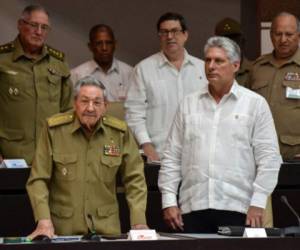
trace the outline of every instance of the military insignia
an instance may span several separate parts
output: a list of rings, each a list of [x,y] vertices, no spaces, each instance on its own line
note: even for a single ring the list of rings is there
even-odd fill
[[[54,127],[65,124],[72,122],[74,119],[74,117],[73,112],[68,112],[64,113],[60,113],[53,116],[47,119],[48,126],[50,127]]]
[[[19,73],[17,72],[12,70],[8,70],[4,72],[7,74],[12,75],[16,75]]]
[[[12,43],[7,43],[9,44],[0,45],[0,53],[5,53],[10,52],[14,50],[14,44]]]
[[[63,168],[62,169],[62,175],[65,176],[66,176],[68,171],[67,170],[65,167]]]
[[[297,72],[287,72],[284,77],[284,80],[289,81],[300,81],[300,74]]]
[[[116,145],[112,144],[110,145],[104,145],[104,155],[109,156],[117,157],[120,156],[120,147]]]
[[[13,92],[14,92],[14,95],[18,95],[19,93],[19,91],[16,87]]]
[[[13,88],[10,87],[8,91],[11,96],[14,92]]]
[[[64,53],[53,48],[47,45],[46,44],[46,48],[49,54],[54,57],[62,61],[64,60]]]

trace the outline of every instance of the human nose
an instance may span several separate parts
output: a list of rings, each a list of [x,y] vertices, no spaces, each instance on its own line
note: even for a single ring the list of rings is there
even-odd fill
[[[174,32],[172,31],[168,31],[167,33],[167,37],[168,39],[172,39],[174,36]]]
[[[87,106],[87,110],[90,111],[94,111],[94,107],[95,109],[93,101],[89,101]]]
[[[280,37],[280,42],[282,43],[287,41],[287,36],[284,34],[283,33]]]

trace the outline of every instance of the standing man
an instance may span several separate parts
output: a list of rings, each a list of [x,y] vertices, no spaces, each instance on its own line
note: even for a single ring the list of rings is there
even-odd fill
[[[24,9],[18,23],[19,34],[13,42],[0,46],[0,155],[0,159],[11,158],[24,158],[28,164],[31,164],[35,150],[37,141],[42,125],[46,118],[54,114],[71,108],[71,104],[72,86],[69,80],[69,68],[65,62],[63,53],[45,45],[45,41],[50,30],[50,25],[48,13],[44,8],[40,6],[30,5]]]
[[[298,18],[289,13],[284,12],[279,14],[273,19],[271,27],[271,38],[274,48],[272,53],[259,57],[254,64],[250,80],[250,88],[266,98],[270,106],[274,119],[277,132],[279,139],[280,150],[284,160],[292,160],[300,158],[300,131],[299,127],[300,121],[300,65],[299,34],[300,28]]]
[[[161,156],[166,139],[178,105],[184,96],[197,90],[206,84],[203,61],[188,54],[184,47],[188,37],[188,33],[186,23],[184,19],[180,14],[174,13],[166,13],[159,18],[157,25],[157,30],[160,43],[161,51],[145,59],[136,66],[134,70],[133,79],[130,86],[127,99],[125,103],[126,113],[126,118],[129,126],[132,130],[140,146],[149,160],[159,160]]]
[[[212,37],[207,42],[204,49],[205,57],[205,71],[209,84],[198,92],[187,96],[180,105],[169,135],[163,157],[162,166],[159,173],[159,187],[162,194],[162,201],[164,218],[167,224],[172,228],[194,233],[216,233],[218,226],[227,225],[250,225],[254,227],[262,226],[263,213],[268,196],[273,190],[276,184],[281,161],[275,128],[271,113],[267,103],[264,98],[237,84],[234,78],[240,64],[240,49],[236,43],[226,37]],[[180,181],[179,202],[179,208],[177,201],[177,192]]]
[[[106,88],[108,101],[113,102],[122,102],[125,100],[129,84],[129,79],[132,72],[132,67],[125,63],[115,58],[114,54],[116,46],[116,40],[112,29],[108,25],[102,24],[98,24],[91,28],[89,35],[89,41],[88,46],[93,55],[93,60],[88,61],[78,66],[71,71],[71,78],[74,84],[75,83],[82,78],[88,76],[92,76],[104,84],[105,88]]]
[[[28,237],[33,238],[37,235],[42,234],[52,238],[54,234],[63,235],[85,234],[93,230],[101,234],[120,234],[120,227],[118,205],[116,194],[116,175],[119,170],[125,188],[125,192],[130,214],[130,221],[133,229],[147,229],[145,215],[147,195],[144,173],[143,162],[139,154],[136,143],[125,122],[109,116],[105,116],[106,106],[106,97],[104,86],[94,78],[87,77],[80,80],[75,87],[74,112],[72,111],[56,115],[48,119],[46,125],[42,131],[31,173],[27,184],[27,188],[34,214],[35,219],[38,223],[36,230]]]
[[[236,42],[239,46],[241,50],[241,64],[239,69],[236,73],[235,78],[236,80],[240,85],[248,87],[249,86],[249,82],[250,72],[252,67],[252,63],[246,58],[244,54],[245,46],[245,38],[243,33],[241,27],[240,23],[232,18],[226,17],[218,22],[216,25],[215,30],[215,35],[218,36],[224,36],[229,38]]]

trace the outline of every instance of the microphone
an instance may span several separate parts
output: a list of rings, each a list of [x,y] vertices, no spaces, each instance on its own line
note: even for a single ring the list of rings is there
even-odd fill
[[[91,222],[91,230],[89,227],[88,231],[90,231],[82,237],[82,240],[98,242],[101,241],[101,236],[96,233],[96,231],[93,218],[91,214],[88,214],[87,216]]]
[[[281,202],[283,202],[289,209],[294,215],[297,218],[298,226],[293,226],[284,228],[283,231],[284,235],[287,236],[300,236],[300,218],[298,214],[295,210],[290,204],[288,201],[287,197],[284,195],[282,195],[281,198]]]

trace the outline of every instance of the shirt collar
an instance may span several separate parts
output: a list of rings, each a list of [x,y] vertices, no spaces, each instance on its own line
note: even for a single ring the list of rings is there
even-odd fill
[[[89,69],[91,71],[87,73],[91,74],[97,70],[103,71],[96,61],[94,59],[90,61],[90,65]],[[118,73],[120,72],[119,69],[119,65],[116,59],[114,58],[113,57],[113,61],[111,66],[107,73],[110,74],[108,73],[114,72],[114,71]]]
[[[13,54],[13,61],[17,61],[20,57],[24,57],[29,58],[25,53],[19,37],[17,37],[13,42],[15,48]],[[45,45],[43,45],[42,52],[40,56],[36,59],[40,59],[48,55],[48,53],[47,49]]]
[[[273,49],[273,52],[264,56],[261,60],[260,62],[261,66],[263,64],[267,64],[269,63],[276,66],[277,65],[276,60],[274,54],[275,53]],[[287,61],[283,64],[285,65],[293,62],[299,65],[300,65],[300,49],[298,48],[295,54]]]
[[[167,58],[165,54],[164,55],[163,51],[160,51],[159,55],[160,55],[158,63],[158,65],[160,68],[166,65],[170,65],[171,63]],[[184,65],[190,63],[194,65],[195,63],[193,59],[188,53],[185,48],[184,51],[184,60],[182,65]]]
[[[237,99],[239,98],[241,94],[240,93],[239,89],[240,87],[236,81],[235,79],[230,90],[226,95],[228,96],[230,95],[236,98]],[[205,96],[211,96],[211,94],[209,92],[209,84],[207,84],[198,92],[199,94],[199,98],[201,98]]]

